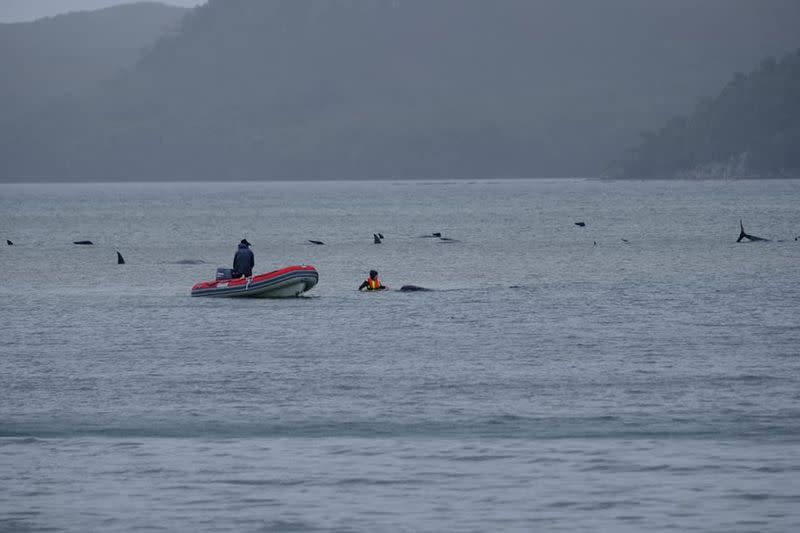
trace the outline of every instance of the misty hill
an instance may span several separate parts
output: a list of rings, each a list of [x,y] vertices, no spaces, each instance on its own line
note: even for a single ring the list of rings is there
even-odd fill
[[[609,160],[635,142],[638,132],[668,119],[705,95],[713,94],[734,71],[746,69],[764,56],[800,47],[800,3],[795,0],[724,0],[648,2],[637,0],[496,0],[213,0],[187,14],[178,33],[161,40],[132,71],[91,95],[32,114],[0,140],[3,179],[169,179],[548,176],[597,174]]]
[[[702,101],[691,115],[674,118],[658,131],[646,134],[640,145],[628,154],[615,171],[617,176],[633,178],[737,178],[760,177],[800,177],[800,50],[777,61],[769,58],[762,61],[758,69],[746,75],[738,73],[715,98]]]
[[[145,48],[150,46],[170,28],[175,28],[187,10],[152,2],[143,2],[88,12],[78,12],[25,23],[0,24],[0,64],[3,70],[0,88],[0,120],[6,121],[11,117],[45,104],[51,100],[69,95],[85,94],[87,90],[134,67]]]

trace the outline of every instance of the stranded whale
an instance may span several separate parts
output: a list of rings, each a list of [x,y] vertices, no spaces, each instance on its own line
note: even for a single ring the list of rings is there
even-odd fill
[[[743,227],[743,223],[740,218],[740,234],[736,242],[740,242],[745,239],[751,242],[769,242],[769,239],[759,237],[750,235],[746,233]]]
[[[400,291],[405,292],[430,292],[433,290],[426,288],[422,287],[413,285],[403,285],[400,289]]]

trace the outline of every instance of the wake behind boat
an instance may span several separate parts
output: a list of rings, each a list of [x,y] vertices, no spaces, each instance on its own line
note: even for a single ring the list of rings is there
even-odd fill
[[[226,279],[220,279],[198,283],[192,287],[191,296],[236,297],[271,298],[284,298],[297,297],[310,290],[317,284],[319,276],[314,266],[290,266],[277,271],[256,275],[250,278]]]

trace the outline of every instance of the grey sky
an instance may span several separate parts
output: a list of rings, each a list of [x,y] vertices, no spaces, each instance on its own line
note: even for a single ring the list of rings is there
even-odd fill
[[[137,0],[0,0],[0,22],[17,22],[34,20],[40,18],[75,11],[100,9],[111,6],[135,2]],[[163,3],[191,7],[204,3],[207,0],[159,0]]]

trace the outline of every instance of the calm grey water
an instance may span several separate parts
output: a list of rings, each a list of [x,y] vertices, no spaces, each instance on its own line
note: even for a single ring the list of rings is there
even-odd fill
[[[0,250],[0,531],[66,531],[288,531],[800,531],[800,244],[800,182],[618,182],[543,180],[501,182],[295,183],[70,185],[0,185],[0,238],[16,242]],[[320,283],[307,297],[287,301],[194,299],[188,289],[230,263],[237,242],[245,235],[254,245],[258,272],[293,264],[313,264],[320,271]],[[363,294],[354,290],[374,267],[390,287],[417,283],[437,292]],[[735,244],[740,216],[750,233],[785,242]],[[436,231],[462,242],[417,238]],[[77,239],[92,239],[96,247],[72,246]],[[385,244],[371,244],[374,232],[385,234]],[[327,246],[304,245],[307,239],[323,239]],[[129,264],[116,266],[115,248]]]

